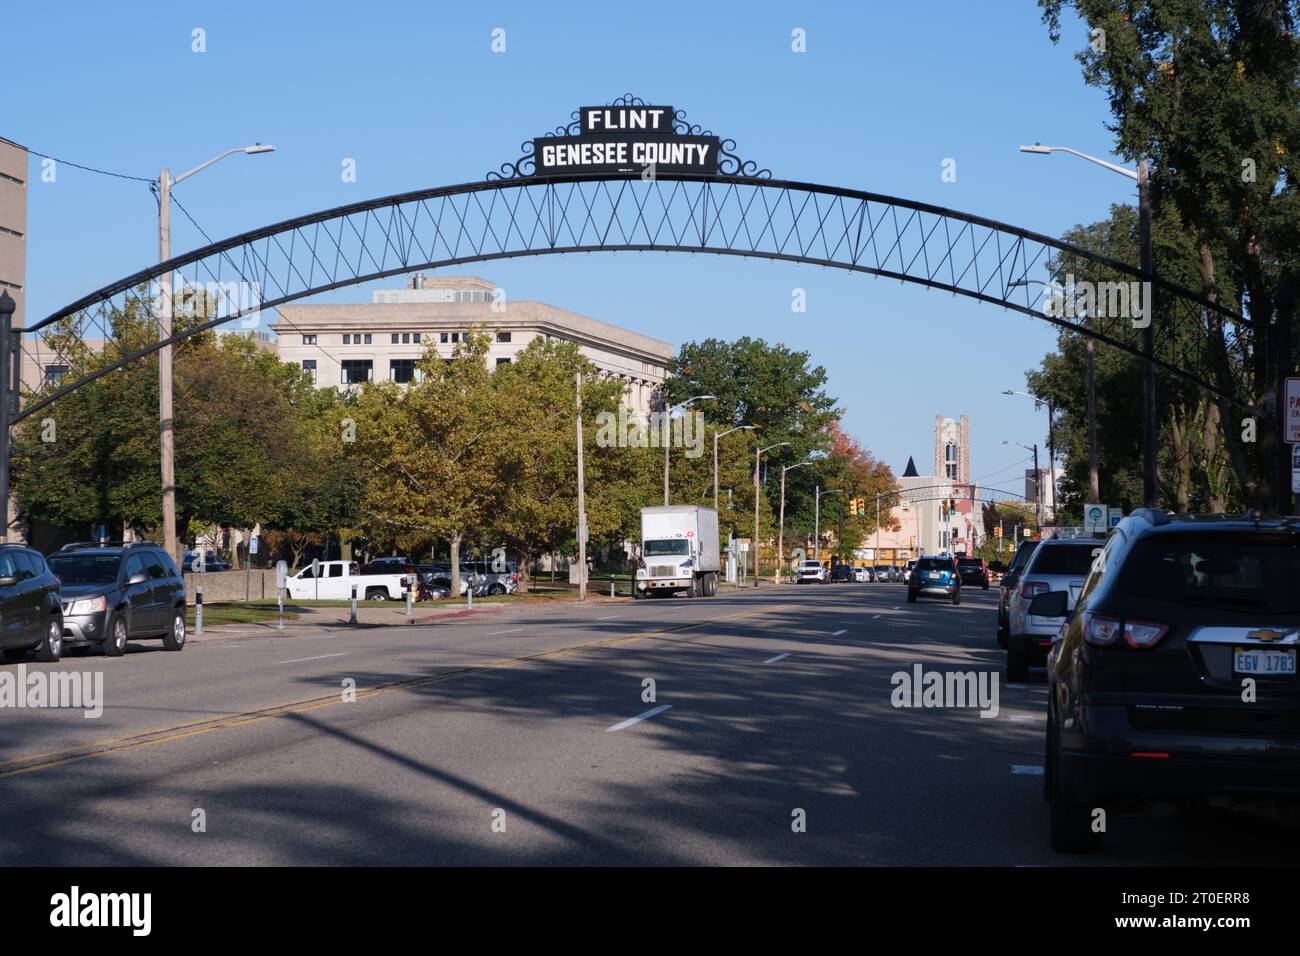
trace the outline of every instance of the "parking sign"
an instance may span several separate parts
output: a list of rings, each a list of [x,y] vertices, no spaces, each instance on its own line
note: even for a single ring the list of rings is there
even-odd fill
[[[1291,377],[1286,379],[1285,402],[1284,408],[1285,438],[1286,442],[1293,444],[1300,444],[1300,377]]]

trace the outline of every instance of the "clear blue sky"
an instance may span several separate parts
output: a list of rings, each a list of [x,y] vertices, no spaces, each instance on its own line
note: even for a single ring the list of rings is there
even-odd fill
[[[1053,48],[1032,0],[888,2],[703,4],[314,2],[82,3],[20,5],[6,12],[0,135],[59,158],[141,176],[186,169],[227,147],[263,140],[278,147],[271,156],[233,157],[178,187],[176,194],[213,238],[335,205],[406,190],[474,180],[519,154],[519,143],[567,121],[571,110],[629,93],[684,109],[692,120],[738,141],[739,153],[785,178],[854,187],[939,204],[1053,234],[1105,216],[1110,203],[1131,200],[1128,181],[1071,157],[1021,155],[1016,145],[1041,140],[1110,156],[1105,98],[1083,85],[1073,54],[1087,39],[1082,23],[1067,23],[1062,44]],[[910,453],[929,471],[934,414],[971,416],[973,474],[1015,484],[1022,451],[1001,446],[1002,439],[1045,444],[1045,417],[1027,400],[1002,396],[1055,345],[1048,325],[972,301],[866,276],[773,262],[664,255],[538,257],[487,264],[472,270],[507,287],[512,298],[539,299],[673,342],[751,334],[809,351],[826,369],[849,431],[900,474]],[[28,321],[156,260],[156,206],[145,186],[60,167],[56,184],[42,183],[34,159],[30,192]],[[203,243],[179,215],[172,234],[175,253]],[[339,164],[347,156],[357,161],[357,183],[342,183]],[[791,289],[807,290],[807,314],[791,314]],[[790,52],[791,29],[806,29],[807,53]],[[490,52],[491,30],[506,29],[507,53]],[[207,53],[190,52],[193,28],[206,30]],[[941,182],[941,162],[957,160],[957,182]],[[370,289],[357,287],[335,299],[368,302]]]

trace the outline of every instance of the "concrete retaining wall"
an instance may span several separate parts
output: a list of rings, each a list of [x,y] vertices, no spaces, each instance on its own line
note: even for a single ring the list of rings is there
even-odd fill
[[[247,597],[252,600],[275,600],[275,569],[253,569],[246,572],[242,570],[221,572],[184,573],[187,602],[193,604],[195,599],[195,587],[203,586],[205,604],[246,600],[246,577],[247,573]]]

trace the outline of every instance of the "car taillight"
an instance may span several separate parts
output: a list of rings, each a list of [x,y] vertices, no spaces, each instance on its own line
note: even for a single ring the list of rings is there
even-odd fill
[[[1121,631],[1120,621],[1116,618],[1085,611],[1082,616],[1084,638],[1086,642],[1099,646],[1112,646],[1118,641]]]
[[[1125,620],[1123,630],[1123,635],[1126,642],[1129,646],[1138,649],[1147,649],[1155,646],[1169,630],[1168,626],[1149,622],[1131,621]]]
[[[1047,592],[1049,588],[1048,582],[1026,582],[1021,585],[1021,592],[1022,598],[1031,599],[1037,594]]]
[[[512,583],[517,583],[518,579],[518,575],[517,572],[512,572],[511,577]]]

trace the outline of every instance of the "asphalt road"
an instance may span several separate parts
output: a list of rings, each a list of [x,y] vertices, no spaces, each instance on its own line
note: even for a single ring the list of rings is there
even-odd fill
[[[1294,862],[1300,827],[1264,809],[1184,813],[1169,807],[1111,817],[1106,851],[1088,858],[1061,857],[1048,848],[1041,773],[1044,693],[1041,671],[1027,684],[1006,686],[993,636],[996,591],[967,590],[961,607],[926,601],[910,606],[900,584],[777,586],[709,599],[514,608],[427,626],[348,628],[194,642],[179,655],[142,642],[119,660],[94,655],[26,669],[104,672],[104,715],[89,720],[78,710],[0,709],[0,865],[232,864],[671,864],[1011,865]],[[895,708],[892,674],[923,669],[992,672],[999,683],[998,715],[982,718],[976,708]],[[355,681],[355,700],[345,700],[345,681]]]

